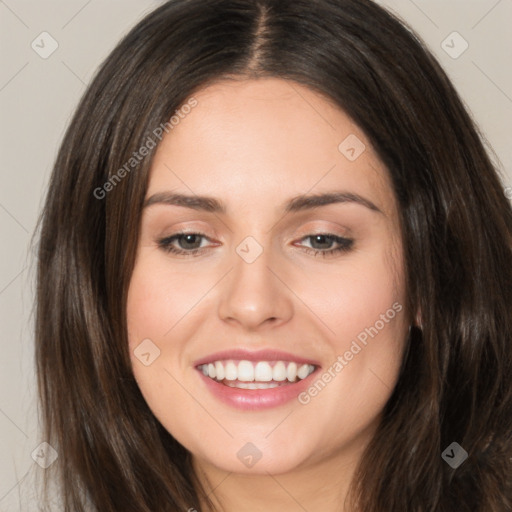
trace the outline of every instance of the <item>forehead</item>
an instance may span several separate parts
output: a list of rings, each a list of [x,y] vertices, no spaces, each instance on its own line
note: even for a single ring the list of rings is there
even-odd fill
[[[260,205],[282,203],[284,198],[301,194],[314,193],[343,189],[353,193],[369,196],[385,211],[391,213],[395,205],[387,171],[376,155],[367,137],[353,121],[329,99],[298,83],[274,78],[237,81],[226,80],[216,83],[194,94],[197,103],[164,137],[158,148],[151,169],[148,195],[166,190],[215,196],[236,208],[256,208]]]

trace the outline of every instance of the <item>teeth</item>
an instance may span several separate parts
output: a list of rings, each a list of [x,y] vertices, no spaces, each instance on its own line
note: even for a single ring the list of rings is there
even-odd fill
[[[297,364],[293,362],[292,362],[288,364],[287,371],[287,378],[289,382],[292,382],[296,380],[297,374]]]
[[[216,377],[218,380],[222,380],[225,378],[225,374],[224,367],[221,362],[218,361],[215,363]]]
[[[250,382],[254,381],[254,377],[255,371],[254,367],[250,361],[243,360],[239,362],[237,370],[238,370],[238,380],[245,382]]]
[[[228,360],[226,361],[217,361],[202,365],[200,368],[204,375],[209,377],[218,381],[223,381],[227,385],[244,389],[263,389],[280,385],[276,383],[287,381],[292,382],[304,379],[315,370],[315,366],[307,364],[298,365],[296,362],[275,361],[277,362],[260,361],[256,363],[246,360],[236,361]]]
[[[229,382],[225,384],[229,386],[230,387],[234,387],[244,389],[263,389],[274,388],[279,386],[280,385],[274,382],[264,383],[250,382],[238,382],[237,384]]]
[[[269,363],[261,361],[257,363],[255,369],[255,380],[263,382],[267,382],[271,381],[273,376],[273,372],[271,367]]]
[[[283,361],[278,361],[273,368],[272,375],[273,373],[273,380],[276,381],[283,381],[287,379],[286,368]]]
[[[311,372],[309,370],[308,365],[303,365],[299,367],[297,371],[297,376],[300,378],[298,379],[303,379],[307,377]]]
[[[228,362],[225,367],[225,379],[228,380],[237,380],[238,372],[237,367],[234,363],[233,361],[228,361]]]

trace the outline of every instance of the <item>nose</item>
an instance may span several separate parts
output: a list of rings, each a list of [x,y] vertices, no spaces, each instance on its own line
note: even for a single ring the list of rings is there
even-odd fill
[[[234,255],[234,268],[225,278],[218,311],[219,317],[224,321],[229,323],[238,324],[247,330],[255,330],[264,325],[276,326],[289,321],[293,314],[293,294],[286,280],[286,275],[271,263],[270,251],[265,248],[256,260],[250,264],[236,253]]]

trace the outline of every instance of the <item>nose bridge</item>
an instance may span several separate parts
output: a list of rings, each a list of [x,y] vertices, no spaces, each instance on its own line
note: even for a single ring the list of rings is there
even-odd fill
[[[275,273],[279,274],[278,268],[274,268],[276,259],[272,253],[270,241],[266,238],[266,245],[260,244],[254,237],[248,236],[236,248],[233,257],[233,270],[228,277],[221,299],[219,309],[219,316],[224,320],[236,321],[248,328],[254,328],[270,319],[281,322],[289,319],[293,311],[289,289],[276,277]]]

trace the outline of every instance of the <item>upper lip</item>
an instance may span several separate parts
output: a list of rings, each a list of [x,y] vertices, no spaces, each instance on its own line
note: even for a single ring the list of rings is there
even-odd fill
[[[261,361],[291,361],[303,364],[310,364],[315,366],[319,366],[318,362],[311,359],[298,356],[293,354],[278,350],[271,349],[267,349],[255,351],[251,351],[243,349],[231,349],[210,354],[195,361],[193,366],[197,366],[221,360],[238,360]]]

